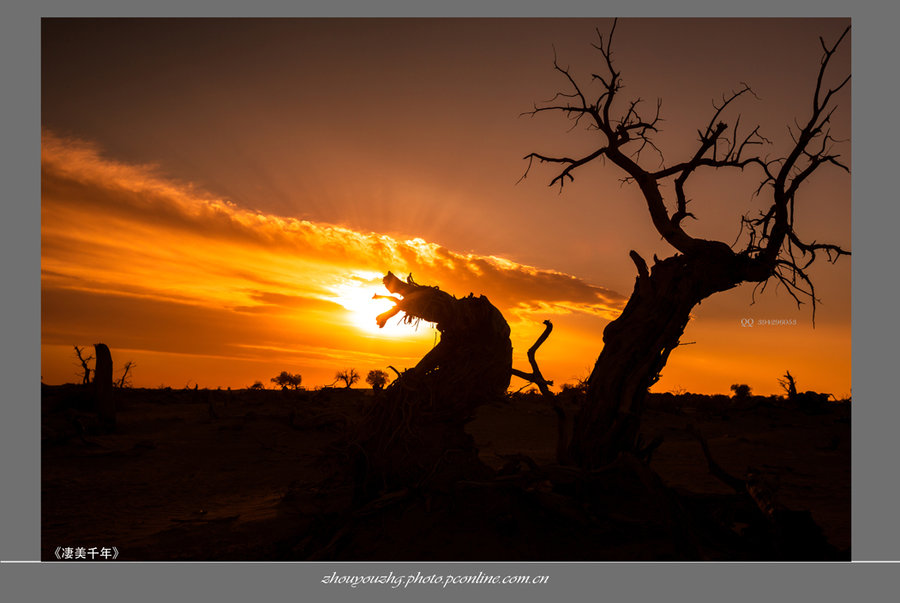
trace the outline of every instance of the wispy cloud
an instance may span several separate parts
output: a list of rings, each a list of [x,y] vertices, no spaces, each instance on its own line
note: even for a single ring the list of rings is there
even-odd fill
[[[130,349],[241,357],[266,353],[337,365],[342,355],[361,359],[412,358],[418,354],[374,328],[374,315],[357,316],[374,292],[382,292],[380,279],[388,269],[402,276],[411,273],[423,284],[436,285],[453,295],[485,294],[514,325],[538,322],[549,316],[578,315],[593,317],[599,326],[616,315],[626,300],[622,295],[560,272],[523,265],[503,258],[454,251],[431,241],[349,229],[341,226],[259,213],[207,194],[190,183],[169,181],[153,165],[130,165],[105,157],[96,145],[43,132],[42,140],[42,239],[43,343],[63,345],[78,337],[112,337]],[[423,332],[414,337],[419,346],[433,336]]]
[[[301,297],[326,297],[345,276],[361,273],[383,274],[388,268],[399,273],[416,273],[423,282],[433,283],[459,294],[484,293],[505,310],[541,307],[550,312],[587,312],[612,317],[626,300],[620,294],[560,272],[518,264],[502,258],[456,252],[416,237],[404,240],[382,234],[360,232],[339,226],[258,213],[203,193],[189,183],[174,183],[158,175],[154,167],[129,165],[104,158],[94,145],[44,132],[42,152],[42,261],[48,278],[78,277],[82,284],[95,281],[118,291],[139,288],[177,297],[192,296],[203,303],[225,298],[244,308],[295,303]]]

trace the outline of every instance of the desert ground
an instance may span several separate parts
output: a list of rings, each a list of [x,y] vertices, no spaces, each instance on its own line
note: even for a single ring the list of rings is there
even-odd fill
[[[368,516],[348,515],[352,486],[347,480],[346,431],[367,404],[377,403],[377,392],[361,389],[326,389],[314,391],[155,389],[116,389],[116,427],[111,433],[98,429],[81,385],[42,386],[42,559],[54,560],[59,547],[116,548],[119,560],[224,560],[385,559],[398,560],[577,559],[616,560],[682,558],[653,544],[648,523],[622,519],[633,526],[587,536],[606,543],[588,550],[558,542],[542,549],[541,531],[553,528],[507,511],[496,548],[477,539],[485,532],[478,518],[457,527],[441,525],[447,516],[429,499],[390,514],[370,509]],[[648,463],[668,491],[706,501],[735,494],[724,482],[713,475],[692,428],[702,434],[716,463],[733,476],[757,475],[779,507],[808,513],[840,560],[850,558],[850,402],[831,402],[811,411],[775,398],[651,395],[642,423],[644,441],[663,436]],[[539,465],[555,463],[557,415],[540,395],[519,395],[482,406],[468,427],[484,464],[501,473],[513,458]],[[466,496],[451,500],[468,516],[476,516],[495,499]],[[699,559],[719,559],[723,556],[700,554]],[[358,535],[352,543],[345,544],[350,531]],[[390,506],[390,495],[380,504]]]

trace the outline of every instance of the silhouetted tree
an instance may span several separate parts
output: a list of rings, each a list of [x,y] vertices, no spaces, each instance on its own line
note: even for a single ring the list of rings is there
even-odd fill
[[[80,363],[82,368],[82,384],[87,385],[91,383],[91,369],[87,363],[94,359],[94,355],[85,358],[82,353],[84,348],[80,348],[77,346],[73,346],[75,351],[76,356]]]
[[[778,380],[778,382],[784,390],[789,400],[794,400],[797,396],[796,381],[789,371],[786,371],[784,377]]]
[[[732,384],[729,388],[733,391],[736,398],[746,398],[750,396],[751,392],[751,387],[746,384]]]
[[[389,319],[401,313],[404,322],[429,321],[440,332],[440,341],[412,368],[404,371],[385,389],[385,394],[368,408],[353,434],[354,474],[354,504],[359,505],[386,491],[415,484],[415,488],[441,490],[460,479],[478,479],[490,474],[490,470],[480,459],[472,437],[464,428],[473,417],[477,407],[488,402],[502,399],[510,383],[512,364],[512,349],[509,326],[499,311],[483,296],[457,298],[435,287],[417,284],[410,275],[403,281],[389,271],[383,281],[394,307],[375,318],[378,326],[384,326]]]
[[[823,53],[807,117],[790,128],[792,145],[786,156],[775,158],[753,154],[754,147],[769,142],[756,128],[739,130],[739,115],[730,127],[724,119],[736,101],[754,93],[746,84],[714,104],[711,119],[698,130],[699,139],[692,152],[674,163],[647,162],[640,152],[655,148],[652,138],[660,123],[660,102],[645,118],[639,99],[621,102],[622,80],[612,61],[611,42],[616,27],[615,22],[606,38],[598,32],[601,69],[590,78],[600,89],[594,95],[555,59],[554,68],[565,78],[567,89],[527,114],[560,113],[593,131],[599,139],[593,151],[580,156],[527,154],[526,177],[535,160],[562,167],[549,184],[563,186],[580,168],[599,159],[620,168],[626,182],[639,186],[654,229],[677,253],[665,259],[656,258],[651,268],[635,250],[629,254],[638,272],[633,292],[621,315],[607,326],[603,334],[604,346],[591,373],[586,401],[576,418],[570,456],[580,466],[593,469],[614,460],[622,451],[635,451],[642,412],[649,387],[657,381],[670,353],[677,347],[693,308],[705,298],[749,281],[764,287],[772,278],[784,286],[799,305],[804,298],[812,301],[814,320],[816,296],[806,269],[822,253],[832,262],[849,252],[836,245],[801,239],[794,222],[796,197],[802,185],[824,165],[849,171],[834,151],[829,126],[837,94],[850,81],[848,74],[830,88],[825,82],[830,61],[849,31],[849,27],[832,46],[821,40]],[[767,197],[767,207],[757,216],[744,215],[740,225],[746,241],[738,248],[721,241],[692,236],[683,228],[683,221],[690,216],[687,183],[696,173],[712,169],[757,170],[761,176],[756,195]]]
[[[367,376],[366,381],[374,390],[379,391],[383,389],[387,383],[388,377],[388,373],[380,369],[370,370]]]
[[[129,374],[136,365],[133,361],[127,361],[123,366],[123,373],[121,377],[116,381],[114,385],[119,388],[131,387],[131,381],[129,378]]]
[[[349,388],[354,384],[359,381],[360,377],[359,373],[353,368],[339,371],[335,374],[336,381],[343,381],[346,388]]]
[[[257,380],[247,389],[254,390],[261,390],[265,389],[264,385],[261,381]]]
[[[561,387],[561,391],[566,392],[571,392],[584,393],[586,390],[586,385],[580,380],[574,383],[564,383]]]
[[[688,391],[684,386],[679,385],[676,386],[668,392],[674,396],[682,396],[688,393]]]
[[[292,374],[286,371],[283,371],[277,376],[269,380],[279,386],[284,390],[289,389],[295,390],[299,389],[302,379],[302,377],[300,373]]]

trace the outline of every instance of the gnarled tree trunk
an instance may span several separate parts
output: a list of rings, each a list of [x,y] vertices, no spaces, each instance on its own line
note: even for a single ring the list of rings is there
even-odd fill
[[[405,321],[425,320],[434,323],[441,335],[440,342],[413,368],[402,373],[373,404],[358,427],[355,439],[358,453],[354,467],[355,503],[361,504],[383,491],[407,486],[445,488],[461,477],[484,477],[490,470],[479,461],[472,437],[463,430],[479,405],[502,397],[510,383],[512,350],[509,327],[502,315],[484,296],[458,299],[434,287],[417,285],[410,277],[404,282],[389,272],[383,281],[389,291],[403,297],[390,297],[396,307],[378,317],[378,325],[383,326],[389,318],[403,312]]]
[[[714,293],[732,288],[741,281],[739,258],[730,252],[711,247],[707,254],[678,255],[659,261],[648,271],[646,264],[634,251],[631,255],[639,272],[632,295],[621,315],[604,330],[604,347],[590,375],[585,403],[575,421],[569,456],[580,466],[589,469],[608,464],[622,451],[635,451],[640,419],[648,389],[657,381],[671,351],[677,346],[694,307],[704,298]]]

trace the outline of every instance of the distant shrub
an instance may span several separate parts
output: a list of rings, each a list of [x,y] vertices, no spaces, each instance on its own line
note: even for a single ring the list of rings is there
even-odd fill
[[[369,371],[365,381],[376,391],[383,389],[387,383],[389,377],[386,371],[378,369]]]
[[[751,392],[751,387],[746,384],[734,384],[729,387],[734,393],[734,397],[739,398],[746,398],[750,396]]]
[[[269,380],[279,386],[284,390],[290,389],[295,390],[299,389],[302,379],[300,373],[292,374],[286,371],[283,371],[277,376]]]
[[[247,389],[254,390],[261,390],[265,389],[264,385],[261,381],[257,380]]]
[[[588,378],[586,377],[581,379],[577,379],[574,383],[568,382],[561,385],[561,392],[566,392],[570,394],[583,394],[587,392],[588,388]]]

